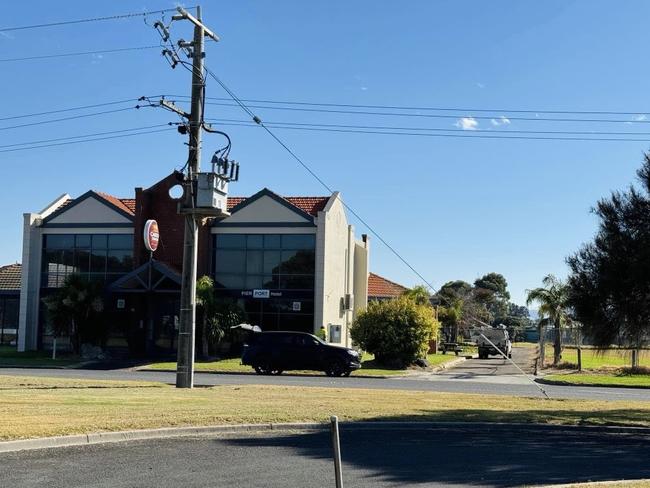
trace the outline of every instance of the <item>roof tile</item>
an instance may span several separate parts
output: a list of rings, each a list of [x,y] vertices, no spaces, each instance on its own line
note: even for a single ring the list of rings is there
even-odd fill
[[[368,297],[371,298],[375,297],[388,298],[396,297],[400,296],[403,292],[409,290],[407,288],[371,272],[370,271],[368,279]]]
[[[290,196],[288,197],[282,197],[290,203],[305,212],[313,216],[317,216],[318,212],[324,209],[330,197],[326,196],[319,196],[315,197],[305,196]],[[237,205],[245,201],[248,197],[228,197],[228,209],[229,211]]]
[[[21,286],[21,264],[9,264],[11,265],[0,266],[0,290],[5,291],[13,291],[20,290]]]

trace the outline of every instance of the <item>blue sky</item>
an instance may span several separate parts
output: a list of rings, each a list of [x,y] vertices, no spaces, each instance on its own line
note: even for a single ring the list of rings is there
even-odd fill
[[[650,12],[648,1],[430,1],[392,2],[384,1],[268,1],[204,1],[204,20],[223,40],[208,45],[206,62],[240,97],[334,103],[459,107],[458,119],[429,119],[255,110],[266,121],[506,130],[586,130],[650,132],[645,123],[596,124],[515,120],[507,109],[626,111],[631,121],[649,111],[646,20]],[[527,288],[538,286],[545,273],[566,276],[564,258],[593,236],[597,223],[589,211],[598,198],[630,184],[650,142],[623,142],[518,140],[416,137],[281,130],[275,131],[436,287],[453,278],[470,281],[492,270],[506,275],[514,301],[522,302]],[[63,192],[77,196],[91,188],[129,198],[135,186],[148,186],[185,162],[185,138],[172,132],[0,154],[5,177],[0,196],[0,263],[20,261],[22,212],[37,211]],[[0,64],[4,117],[150,95],[189,93],[189,73],[179,68],[172,71],[156,49],[131,52]],[[0,33],[0,59],[157,44],[158,34],[142,18]],[[283,195],[325,194],[320,185],[258,128],[225,127],[234,142],[232,154],[241,164],[241,181],[231,188],[232,194],[248,195],[265,186]],[[0,145],[154,125],[177,120],[165,111],[151,108],[2,131],[17,120],[0,121]],[[168,8],[173,3],[28,1],[3,12],[2,27]],[[371,270],[409,286],[421,281],[374,238],[371,256]],[[207,117],[245,119],[237,108],[209,105]],[[214,136],[205,140],[204,159],[223,142]],[[494,109],[495,122],[476,118],[474,109]],[[188,39],[191,34],[186,24],[174,23],[173,35]],[[216,83],[209,83],[207,96],[225,96]],[[19,119],[23,123],[48,119]]]

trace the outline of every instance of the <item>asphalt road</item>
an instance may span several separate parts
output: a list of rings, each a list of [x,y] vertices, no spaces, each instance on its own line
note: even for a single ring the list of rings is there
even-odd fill
[[[505,487],[579,481],[650,478],[650,435],[641,433],[618,433],[578,428],[542,428],[531,426],[491,426],[411,428],[371,430],[342,427],[341,436],[344,486],[357,488],[407,486],[432,487],[453,485],[457,487],[483,486]],[[0,454],[0,478],[2,486],[62,488],[75,487],[103,488],[168,487],[302,487],[306,488],[334,486],[331,444],[327,432],[310,432],[187,438],[121,443]]]
[[[320,374],[309,376],[290,375],[286,373],[280,376],[260,376],[252,374],[214,374],[196,373],[195,384],[199,386],[260,384],[269,385],[381,389],[507,395],[533,397],[543,397],[540,388],[507,361],[496,357],[492,357],[485,360],[471,359],[459,366],[438,374],[419,375],[414,377],[389,379],[352,377],[346,378],[330,378]],[[171,384],[175,384],[175,374],[167,372],[120,370],[38,369],[0,368],[0,374],[91,379],[158,381]],[[544,385],[544,390],[553,398],[593,399],[602,400],[635,400],[650,401],[650,389],[576,387]],[[531,371],[531,349],[517,348],[513,352],[513,360],[527,372]]]

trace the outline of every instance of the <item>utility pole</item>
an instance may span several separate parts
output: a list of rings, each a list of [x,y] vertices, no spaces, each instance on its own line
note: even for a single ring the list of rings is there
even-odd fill
[[[183,205],[183,212],[185,216],[182,276],[180,308],[180,320],[177,353],[177,364],[176,387],[181,388],[193,388],[195,340],[196,304],[196,291],[198,248],[198,223],[197,216],[193,211],[195,205],[194,196],[196,176],[200,170],[202,115],[205,81],[203,75],[204,45],[204,29],[201,23],[201,7],[197,6],[197,22],[194,27],[191,99],[191,107],[189,129],[189,153]]]
[[[206,36],[215,41],[220,41],[218,37],[202,23],[201,6],[196,6],[196,18],[181,7],[176,8],[180,13],[173,16],[171,21],[186,20],[194,25],[193,42],[179,40],[177,46],[185,52],[192,60],[191,108],[189,114],[179,107],[163,98],[159,102],[160,106],[181,116],[189,122],[179,126],[179,132],[189,135],[187,168],[183,183],[184,193],[179,206],[179,213],[185,217],[179,331],[177,346],[177,365],[176,388],[192,388],[194,372],[196,305],[196,293],[199,222],[206,217],[222,218],[228,216],[227,207],[228,182],[237,181],[239,173],[239,165],[234,161],[229,160],[230,140],[226,134],[211,128],[203,119],[203,111],[205,92],[204,59],[204,41]],[[201,172],[201,142],[203,130],[225,136],[228,140],[227,152],[222,155],[218,150],[212,158],[212,172]],[[177,64],[190,65],[178,57],[177,48],[170,42],[170,49],[163,50],[163,54],[174,69]],[[160,21],[153,24],[160,34],[164,43],[168,43],[170,36],[168,27]]]

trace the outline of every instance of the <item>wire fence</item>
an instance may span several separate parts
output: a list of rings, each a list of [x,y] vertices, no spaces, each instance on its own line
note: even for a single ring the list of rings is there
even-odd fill
[[[640,369],[650,369],[650,348],[644,347],[634,347],[614,345],[604,348],[594,346],[588,338],[583,336],[580,328],[563,328],[558,330],[551,327],[543,329],[539,338],[538,363],[540,367],[552,367],[562,369],[573,369],[595,371],[619,370],[623,368]],[[556,339],[559,334],[559,356],[556,361]],[[543,355],[539,353],[543,349]]]

